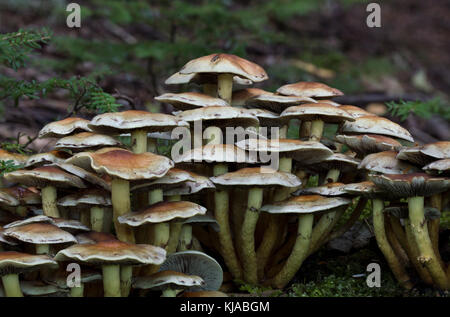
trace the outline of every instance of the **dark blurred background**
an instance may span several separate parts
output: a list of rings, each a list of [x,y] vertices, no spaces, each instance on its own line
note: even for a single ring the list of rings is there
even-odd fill
[[[69,28],[66,24],[66,5],[72,1],[50,0],[0,0],[0,33],[15,32],[19,29],[39,29],[46,27],[52,34],[50,40],[35,52],[26,66],[16,70],[0,66],[0,76],[38,82],[56,78],[70,78],[74,76],[92,76],[104,91],[114,96],[123,109],[132,108],[171,112],[170,106],[157,104],[152,98],[167,91],[185,91],[199,89],[195,87],[164,86],[164,80],[191,59],[216,52],[225,52],[238,55],[257,63],[266,69],[270,79],[255,86],[272,91],[286,83],[301,81],[320,81],[342,90],[345,94],[338,102],[357,105],[401,123],[410,130],[419,143],[450,139],[449,119],[450,57],[450,0],[415,0],[377,1],[381,6],[381,28],[369,28],[366,24],[368,0],[283,0],[261,1],[252,0],[172,1],[74,1],[81,6],[81,28]],[[72,112],[75,101],[68,92],[61,88],[34,100],[26,97],[0,99],[0,112],[1,116],[0,139],[14,138],[20,130],[32,138],[42,126],[50,121],[63,118]],[[43,141],[33,141],[34,148],[42,151]],[[82,110],[78,115],[89,117],[94,114]],[[396,111],[385,103],[396,102]]]

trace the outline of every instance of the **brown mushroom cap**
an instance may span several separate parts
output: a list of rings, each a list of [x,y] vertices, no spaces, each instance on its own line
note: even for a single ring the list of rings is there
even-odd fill
[[[364,134],[362,135],[336,135],[336,140],[341,143],[346,145],[352,150],[363,155],[377,152],[386,151],[397,151],[402,147],[401,143],[391,138],[385,136],[373,134]]]
[[[59,121],[49,123],[40,130],[39,134],[39,138],[49,138],[53,137],[56,138],[60,138],[69,135],[73,133],[83,132],[87,131],[89,132],[92,130],[88,127],[89,121],[81,118],[74,117],[70,117]]]
[[[81,167],[86,170],[93,170],[98,173],[104,173],[114,177],[118,177],[127,180],[149,179],[163,177],[169,169],[173,167],[174,163],[166,157],[147,152],[140,154],[135,154],[130,151],[118,148],[107,148],[92,152],[83,152],[75,155],[65,162],[71,164]]]
[[[438,173],[441,173],[448,174],[450,170],[450,159],[441,159],[443,160],[438,160],[431,163],[423,167],[423,170],[430,171]]]
[[[61,206],[68,207],[73,207],[83,205],[91,205],[110,206],[112,205],[111,200],[111,194],[105,190],[97,189],[86,189],[76,193],[65,196],[59,199],[58,200],[57,204]]]
[[[400,150],[397,156],[398,159],[402,160],[406,160],[413,163],[421,166],[426,165],[437,159],[445,159],[450,158],[450,141],[441,141],[438,142],[427,144],[420,146],[410,147],[406,147]]]
[[[89,124],[89,127],[96,132],[110,134],[119,134],[129,132],[138,129],[143,129],[149,132],[161,132],[170,131],[176,127],[181,126],[189,127],[188,124],[172,115],[159,113],[151,113],[146,111],[132,110],[127,111],[101,114],[93,118]]]
[[[258,118],[250,113],[246,109],[242,109],[228,106],[209,106],[190,110],[186,110],[176,115],[178,119],[191,123],[201,120],[203,125],[224,127],[231,126],[243,126],[243,127],[256,125],[260,124]]]
[[[256,163],[257,161],[251,157],[243,150],[231,144],[211,144],[200,147],[190,150],[185,153],[174,159],[176,163],[187,162],[204,162],[211,163],[209,162],[224,163],[224,162],[231,163],[236,163],[234,162],[243,163]]]
[[[199,287],[205,284],[204,280],[200,277],[195,275],[190,275],[179,272],[168,270],[154,273],[150,276],[142,277],[138,277],[133,284],[133,288],[144,289],[164,290],[168,289],[181,290],[188,289],[192,287]]]
[[[284,117],[292,119],[296,118],[301,120],[310,121],[318,119],[328,123],[339,123],[345,121],[355,121],[354,117],[350,114],[338,107],[333,106],[327,103],[310,103],[297,106],[292,106],[284,110],[280,115],[280,117]]]
[[[369,177],[378,187],[396,197],[410,197],[423,196],[425,197],[446,191],[450,188],[450,179],[444,178],[436,177],[423,173],[413,173],[409,174],[393,174],[373,175],[369,175]]]
[[[155,97],[154,99],[162,102],[170,104],[177,109],[182,110],[187,110],[211,106],[230,106],[227,102],[222,99],[213,97],[205,94],[194,92],[186,92],[184,93],[166,93],[160,96]]]
[[[290,96],[281,95],[275,94],[263,94],[261,95],[255,96],[246,100],[245,105],[250,107],[254,107],[267,109],[277,112],[275,113],[280,113],[284,110],[292,106],[296,106],[300,104],[304,104],[317,103],[314,99],[308,97]]]
[[[28,157],[26,155],[15,153],[9,152],[5,150],[1,149],[0,150],[0,161],[13,161],[14,165],[21,165],[25,163]]]
[[[43,167],[38,167],[31,170],[19,170],[4,174],[4,178],[8,181],[15,182],[29,186],[41,188],[48,186],[54,186],[60,188],[71,188],[69,187],[85,188],[86,187],[82,180],[78,177],[68,173],[64,171],[56,166],[41,166]]]
[[[328,86],[322,83],[316,82],[296,82],[298,83],[289,84],[282,86],[277,89],[277,93],[289,96],[289,95],[305,97],[326,98],[344,95],[340,90]]]
[[[107,135],[90,132],[83,132],[68,136],[62,138],[57,141],[54,147],[56,149],[70,149],[73,151],[80,151],[88,149],[92,149],[109,146],[120,146],[121,142]]]
[[[344,122],[340,129],[343,134],[347,133],[368,134],[366,133],[384,135],[406,140],[410,142],[414,142],[414,140],[410,133],[405,129],[399,125],[383,117],[378,117],[373,115],[371,116],[365,116],[357,118],[352,122],[348,121]]]
[[[160,265],[164,262],[166,255],[166,251],[162,248],[150,245],[146,245],[140,244],[136,245],[116,240],[112,240],[90,244],[76,244],[69,247],[58,252],[54,258],[58,261],[69,261],[73,260],[86,263],[99,264],[109,264],[111,263],[127,265],[152,264]]]
[[[101,175],[101,177],[75,165],[64,162],[65,163],[56,163],[54,164],[63,170],[80,178],[92,184],[102,188],[108,191],[111,191],[111,178],[106,175]]]
[[[73,242],[76,243],[77,241],[75,237],[71,234],[69,232],[65,231],[54,225],[46,223],[30,223],[24,225],[11,227],[7,229],[5,229],[4,234],[5,236],[14,238],[21,241],[34,244],[56,244]]]
[[[292,195],[296,196],[303,195],[311,195],[332,196],[339,196],[348,195],[348,192],[344,191],[346,184],[338,182],[332,182],[321,186],[305,188],[302,188],[293,193]]]
[[[364,182],[346,184],[344,188],[344,191],[352,195],[359,195],[371,198],[385,197],[389,195],[383,190],[377,187],[374,182],[370,181],[362,181]]]
[[[59,265],[52,259],[46,255],[34,255],[13,251],[7,251],[5,252],[0,252],[0,275],[12,274],[16,274],[24,272],[31,271],[46,267],[53,268],[57,267]]]
[[[228,54],[221,53],[217,54],[213,54],[201,57],[190,61],[181,68],[180,74],[205,73],[210,73],[217,74],[224,73],[236,75],[242,78],[251,80],[253,82],[260,82],[268,79],[268,76],[264,69],[258,65],[249,61],[234,55]]]
[[[419,171],[419,169],[407,163],[396,158],[398,152],[390,151],[384,151],[367,155],[361,162],[358,167],[358,169],[364,169],[372,172],[376,172],[388,174],[405,174],[417,172]]]
[[[280,214],[293,213],[295,214],[312,213],[324,211],[329,211],[333,210],[338,207],[345,206],[351,203],[351,200],[346,198],[340,197],[325,197],[318,195],[304,195],[292,197],[286,200],[279,202],[262,206],[260,210],[263,211],[275,214]]]
[[[54,150],[46,153],[40,153],[32,155],[27,159],[25,163],[25,167],[34,167],[55,163],[62,163],[68,158],[72,155],[66,151]]]
[[[299,178],[293,174],[284,172],[280,172],[269,168],[261,167],[255,167],[253,168],[244,168],[236,171],[223,174],[215,177],[210,177],[211,181],[217,185],[228,186],[251,186],[255,187],[276,186],[294,187],[302,185]]]
[[[147,223],[160,223],[182,218],[188,218],[200,214],[205,214],[207,209],[195,203],[184,201],[166,201],[156,203],[147,208],[140,211],[126,214],[119,217],[118,218],[119,223],[126,224],[134,227],[143,225]]]
[[[243,106],[245,105],[247,100],[253,97],[265,94],[271,94],[273,93],[257,88],[244,88],[246,89],[242,89],[234,91],[232,95],[232,106]]]
[[[342,105],[338,107],[340,108],[339,109],[343,110],[350,114],[355,118],[361,117],[364,116],[373,116],[375,115],[359,107],[351,105]]]

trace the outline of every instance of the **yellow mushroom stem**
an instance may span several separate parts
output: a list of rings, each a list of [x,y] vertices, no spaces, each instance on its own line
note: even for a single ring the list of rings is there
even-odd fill
[[[428,229],[434,252],[439,262],[444,269],[445,265],[440,255],[439,248],[439,235],[440,221],[440,217],[435,218],[437,219],[432,219],[428,221]],[[430,198],[431,207],[435,208],[440,212],[442,212],[442,194],[438,194],[432,195]]]
[[[48,255],[50,252],[49,244],[36,244],[35,246],[36,254],[44,254]]]
[[[104,211],[103,207],[93,206],[90,210],[90,225],[92,230],[97,232],[101,232],[103,231],[104,221]]]
[[[133,267],[130,265],[124,265],[120,266],[120,283],[121,297],[128,297],[128,296],[130,292],[132,281]]]
[[[131,145],[133,153],[138,154],[145,153],[147,150],[147,131],[144,129],[136,129],[138,130],[133,130],[131,133]]]
[[[80,283],[80,286],[76,287],[71,287],[70,292],[70,297],[84,297],[84,283]]]
[[[373,219],[374,231],[377,243],[394,275],[402,287],[404,287],[407,289],[411,289],[413,285],[408,274],[406,272],[404,267],[395,253],[391,246],[389,242],[386,234],[384,216],[383,212],[384,208],[384,202],[380,199],[372,199],[372,207]]]
[[[203,84],[203,93],[209,96],[213,97],[217,97],[217,85],[215,84]]]
[[[57,192],[56,187],[52,186],[47,186],[41,189],[42,206],[44,215],[51,217],[57,218],[61,217],[60,216],[57,206]]]
[[[449,287],[449,283],[445,271],[440,264],[437,256],[435,255],[432,243],[428,231],[427,223],[424,214],[424,198],[419,196],[415,197],[411,197],[408,199],[409,217],[411,224],[412,232],[419,251],[419,261],[426,266],[436,286],[443,290],[447,290]]]
[[[113,209],[113,220],[117,236],[120,241],[131,243],[135,243],[134,234],[132,228],[125,224],[120,224],[118,221],[118,217],[131,212],[130,197],[130,190],[129,181],[117,178],[113,178],[111,186],[111,197]]]
[[[192,225],[188,224],[183,224],[181,230],[179,238],[178,251],[183,251],[190,250],[192,247],[192,237],[193,239],[192,230]]]
[[[170,223],[170,234],[167,246],[167,252],[168,254],[176,252],[180,240],[183,224],[182,222],[176,222],[174,221]]]
[[[321,140],[323,132],[324,126],[324,121],[320,120],[321,119],[317,119],[312,121],[311,122],[310,140],[312,141],[316,141],[318,142]]]
[[[120,265],[116,264],[103,264],[102,267],[103,284],[104,292],[104,297],[121,297],[121,290]]]
[[[162,293],[161,297],[176,297],[177,291],[173,289],[168,288],[168,289],[163,290]]]
[[[217,89],[218,97],[226,101],[227,103],[231,105],[232,95],[233,80],[233,76],[232,74],[228,74],[224,73],[226,74],[219,74],[217,80],[218,84],[217,85]]]
[[[7,274],[2,276],[2,282],[6,297],[23,297],[23,293],[22,293],[18,276],[18,274]]]
[[[305,139],[310,137],[311,131],[311,122],[309,121],[300,121],[299,134],[299,139]]]

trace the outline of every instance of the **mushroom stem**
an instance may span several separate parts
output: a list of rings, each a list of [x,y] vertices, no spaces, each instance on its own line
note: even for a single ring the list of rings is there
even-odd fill
[[[128,296],[130,292],[132,280],[133,267],[130,265],[122,265],[120,268],[120,287],[121,297],[128,297]]]
[[[144,153],[147,151],[147,131],[144,129],[136,129],[138,130],[133,130],[131,133],[131,144],[133,153],[139,154]]]
[[[232,74],[222,73],[224,74],[219,74],[217,80],[217,92],[219,97],[227,102],[231,105],[232,96],[233,76]]]
[[[170,233],[169,240],[167,246],[167,252],[168,254],[176,252],[178,244],[179,244],[183,223],[181,222],[171,222],[170,225]]]
[[[384,208],[384,202],[379,199],[372,199],[372,205],[373,219],[374,231],[377,243],[394,275],[401,285],[407,289],[411,289],[413,286],[408,275],[405,271],[403,266],[389,243],[386,233],[385,226],[384,216],[383,212]]]
[[[167,197],[167,201],[181,201],[181,195],[171,195]]]
[[[217,85],[215,84],[204,84],[203,87],[203,93],[212,97],[216,97],[217,95]]]
[[[154,246],[158,246],[162,248],[166,248],[169,240],[170,232],[170,224],[168,223],[162,222],[164,223],[158,223],[154,224],[153,231],[153,236],[152,243]]]
[[[325,178],[324,185],[328,183],[337,182],[339,178],[340,174],[340,170],[338,169],[330,169],[327,174]]]
[[[311,123],[310,140],[315,141],[320,141],[322,137],[324,126],[324,121],[323,121],[319,119],[317,120],[313,120]]]
[[[259,210],[261,207],[263,199],[263,188],[250,188],[248,195],[248,201],[240,236],[242,240],[240,245],[242,249],[242,263],[244,280],[252,284],[257,284],[258,280],[257,275],[257,261],[255,249],[255,230],[259,215]]]
[[[121,280],[120,265],[116,264],[103,264],[102,267],[103,282],[104,292],[104,297],[121,297]]]
[[[177,291],[169,288],[164,290],[163,289],[161,297],[176,297]]]
[[[23,294],[20,287],[20,283],[19,281],[18,274],[9,274],[2,276],[2,282],[6,297],[23,297]]]
[[[185,251],[191,249],[192,243],[192,226],[189,224],[184,224],[181,229],[180,236],[179,240],[178,251]]]
[[[98,232],[102,232],[103,230],[104,220],[103,222],[104,216],[104,208],[95,206],[90,208],[90,221],[91,229],[94,231]]]
[[[160,188],[156,189],[154,189],[149,192],[149,200],[148,200],[150,205],[155,204],[155,203],[163,201],[163,190]]]
[[[70,297],[84,297],[84,283],[80,283],[80,286],[78,287],[72,287],[70,290]]]
[[[283,139],[287,138],[288,125],[284,125],[280,127],[279,132],[279,139]]]
[[[134,235],[131,227],[130,227],[125,224],[120,224],[117,219],[118,217],[131,212],[130,197],[129,181],[117,178],[113,178],[111,186],[111,197],[113,209],[113,220],[116,232],[118,239],[122,241],[131,243],[135,243]]]
[[[300,122],[299,133],[299,139],[302,139],[309,138],[309,137],[311,133],[311,122],[309,121],[302,121]]]
[[[215,210],[215,218],[220,227],[220,230],[218,234],[221,247],[221,253],[228,268],[235,279],[242,279],[242,274],[241,269],[233,243],[230,226],[229,217],[229,194],[227,190],[218,189],[214,192]],[[228,171],[227,165],[223,164],[215,164],[214,169],[214,176],[218,176],[224,174]]]
[[[314,217],[312,213],[298,215],[298,223],[297,238],[291,253],[285,264],[281,270],[270,282],[274,287],[278,288],[282,288],[290,281],[301,266],[305,258],[307,257],[310,243]]]
[[[57,206],[57,192],[56,187],[52,186],[47,186],[41,189],[42,206],[44,215],[51,217],[57,218],[61,217],[60,216]]]
[[[147,152],[156,153],[157,153],[157,139],[153,138],[148,138],[147,141]]]
[[[440,218],[438,217],[439,218],[429,220],[428,223],[428,229],[434,252],[439,262],[444,269],[445,267],[444,262],[440,256],[439,247],[439,236]],[[435,208],[441,212],[442,212],[442,194],[440,193],[438,194],[432,195],[430,198],[431,207]]]
[[[44,254],[48,255],[50,252],[49,244],[35,244],[36,254]]]
[[[408,199],[409,217],[413,234],[419,250],[419,261],[426,266],[434,282],[440,289],[444,290],[448,289],[448,280],[445,272],[440,264],[438,259],[433,250],[433,246],[429,236],[424,213],[424,198],[419,196],[415,197],[411,197]]]

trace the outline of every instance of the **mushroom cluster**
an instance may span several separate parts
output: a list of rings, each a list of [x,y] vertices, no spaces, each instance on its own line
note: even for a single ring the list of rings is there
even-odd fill
[[[450,141],[416,146],[410,133],[398,124],[351,105],[341,105],[331,99],[344,93],[319,82],[299,82],[282,86],[273,93],[257,88],[232,89],[234,85],[248,85],[269,79],[267,73],[258,65],[234,55],[214,54],[192,60],[165,81],[167,85],[195,83],[202,86],[203,92],[166,93],[154,99],[172,105],[177,110],[170,114],[133,110],[98,115],[89,120],[72,117],[47,124],[39,133],[40,138],[58,138],[52,152],[24,156],[0,150],[0,159],[23,165],[23,169],[5,173],[0,187],[0,270],[4,292],[8,296],[182,296],[222,296],[217,292],[229,282],[283,288],[292,280],[306,258],[351,227],[370,200],[372,204],[374,230],[377,242],[395,276],[403,287],[412,288],[419,280],[442,289],[449,289],[450,270],[439,254],[439,214],[448,202]],[[170,156],[160,154],[158,144],[162,139],[172,144]],[[288,138],[292,129],[298,129],[298,137]],[[337,131],[332,135],[324,136],[324,131]]]

